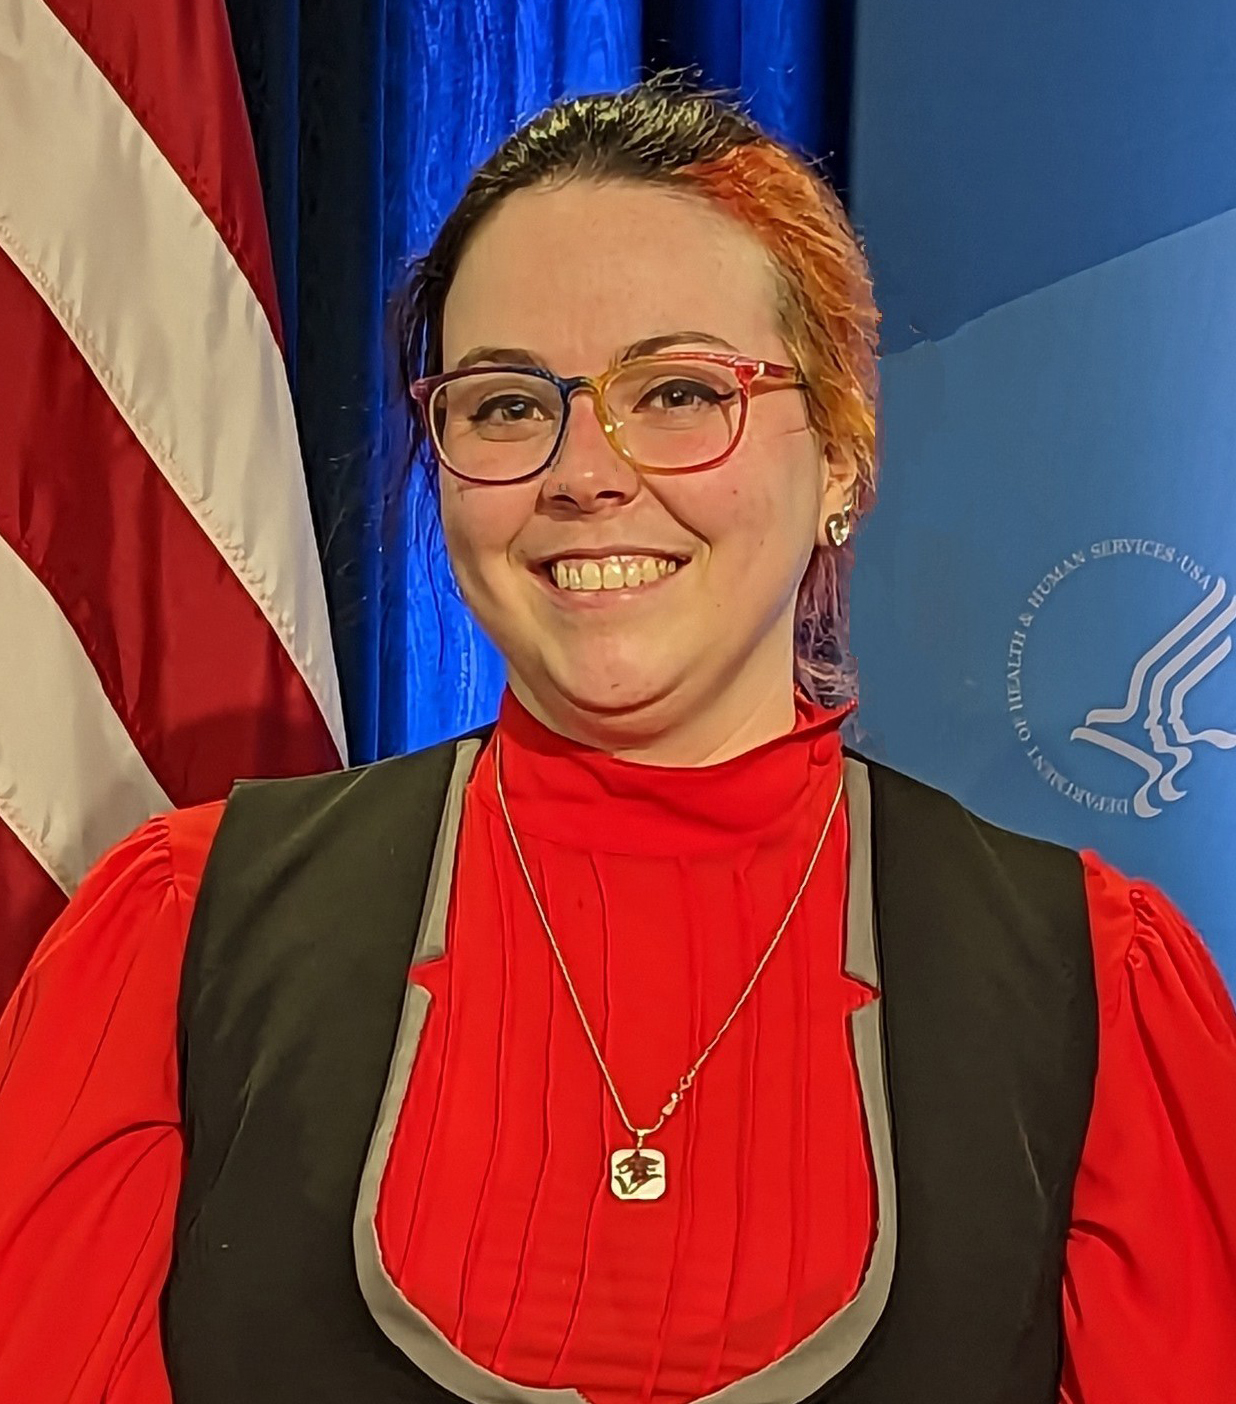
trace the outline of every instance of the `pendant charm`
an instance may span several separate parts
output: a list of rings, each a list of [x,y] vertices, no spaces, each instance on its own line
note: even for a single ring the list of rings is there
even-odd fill
[[[640,1147],[615,1151],[611,1156],[611,1170],[610,1187],[613,1194],[623,1200],[657,1200],[665,1193],[665,1158],[662,1152]]]

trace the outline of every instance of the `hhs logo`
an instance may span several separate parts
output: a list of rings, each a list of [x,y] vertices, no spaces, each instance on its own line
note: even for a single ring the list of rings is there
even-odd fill
[[[1070,739],[1092,743],[1127,759],[1146,772],[1146,778],[1133,797],[1133,810],[1139,817],[1150,817],[1161,812],[1156,800],[1168,803],[1182,799],[1185,792],[1176,785],[1176,777],[1192,762],[1194,745],[1207,744],[1226,751],[1236,747],[1236,732],[1213,726],[1194,732],[1185,720],[1184,707],[1190,692],[1232,652],[1231,630],[1236,618],[1236,595],[1230,595],[1225,580],[1219,578],[1204,600],[1135,662],[1123,706],[1089,711],[1084,725],[1074,729]],[[1149,737],[1149,749],[1125,739],[1118,730],[1133,721]]]
[[[1095,811],[1151,818],[1188,793],[1180,781],[1199,749],[1236,750],[1236,711],[1223,703],[1214,689],[1191,696],[1230,657],[1236,625],[1236,596],[1224,578],[1211,575],[1186,553],[1163,543],[1134,538],[1098,542],[1063,559],[1030,593],[1011,638],[1006,669],[1006,706],[1024,753],[1041,777],[1062,796]],[[1124,556],[1149,558],[1176,569],[1204,596],[1171,618],[1170,624],[1114,676],[1111,665],[1119,656],[1119,637],[1111,637],[1114,619],[1097,617],[1095,593],[1067,580],[1083,569],[1097,587],[1094,563]],[[1116,785],[1080,784],[1050,759],[1047,735],[1040,737],[1028,717],[1028,674],[1033,675],[1036,702],[1043,679],[1043,667],[1029,668],[1031,638],[1044,635],[1041,647],[1057,654],[1050,669],[1057,692],[1082,678],[1092,700],[1124,696],[1116,705],[1085,707],[1083,724],[1070,726],[1069,740],[1119,759],[1130,772],[1130,790],[1123,794],[1103,793]],[[1128,565],[1120,589],[1105,591],[1107,607],[1117,606],[1124,615],[1130,603]],[[1171,579],[1158,576],[1158,587],[1146,600],[1160,605]],[[1069,597],[1076,615],[1070,620],[1062,602]],[[1061,635],[1069,637],[1069,650],[1061,650]],[[1171,592],[1180,595],[1179,574]],[[1115,573],[1108,584],[1121,585]]]

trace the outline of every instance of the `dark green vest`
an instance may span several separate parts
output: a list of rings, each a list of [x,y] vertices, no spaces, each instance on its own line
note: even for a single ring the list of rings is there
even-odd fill
[[[449,744],[343,774],[239,785],[229,802],[206,869],[192,925],[181,1000],[181,1062],[189,1151],[165,1307],[165,1344],[176,1404],[393,1404],[457,1400],[577,1400],[573,1391],[523,1391],[500,1380],[454,1392],[430,1378],[384,1332],[359,1284],[353,1218],[408,987],[407,977],[456,751]],[[886,768],[868,764],[874,941],[882,997],[874,1007],[890,1118],[896,1230],[887,1294],[844,1369],[793,1397],[755,1376],[733,1395],[738,1404],[1057,1404],[1061,1357],[1061,1279],[1072,1192],[1091,1105],[1098,1044],[1092,960],[1080,861],[1071,852],[991,827],[939,793]]]

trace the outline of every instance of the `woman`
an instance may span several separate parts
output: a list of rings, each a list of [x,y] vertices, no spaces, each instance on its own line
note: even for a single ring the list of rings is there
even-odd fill
[[[44,944],[1,1029],[8,1069],[0,1093],[0,1397],[38,1404],[347,1400],[916,1401],[1103,1404],[1230,1399],[1236,1374],[1236,1016],[1202,947],[1165,899],[1098,861],[994,829],[917,783],[842,753],[838,729],[853,686],[843,628],[850,531],[873,497],[875,311],[863,257],[836,199],[801,162],[720,101],[653,85],[555,106],[511,138],[477,175],[397,304],[406,383],[437,460],[442,527],[462,593],[510,667],[496,730],[346,774],[239,787],[229,802],[154,819],[102,861]]]

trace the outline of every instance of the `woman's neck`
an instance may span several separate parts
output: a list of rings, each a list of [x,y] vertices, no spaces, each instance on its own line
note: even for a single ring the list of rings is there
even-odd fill
[[[753,695],[722,690],[710,698],[696,700],[675,696],[660,698],[620,711],[602,712],[583,709],[561,695],[540,696],[513,675],[510,679],[511,690],[526,710],[546,727],[578,743],[606,751],[629,762],[661,766],[695,767],[719,764],[793,731],[796,715],[792,683],[775,677]]]

